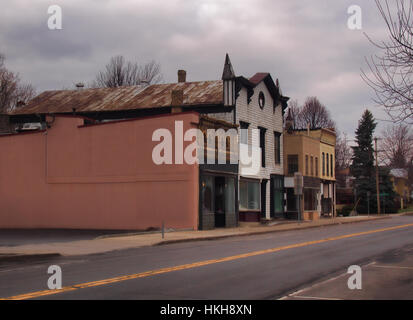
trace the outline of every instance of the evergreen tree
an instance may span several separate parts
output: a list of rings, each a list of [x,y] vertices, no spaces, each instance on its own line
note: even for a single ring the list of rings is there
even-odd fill
[[[397,202],[395,201],[397,197],[395,190],[394,192],[393,184],[390,179],[390,171],[388,168],[380,167],[379,170],[379,176],[380,190],[381,198],[380,196],[381,208],[381,213],[397,213],[399,208]],[[377,203],[376,198],[373,199]],[[376,192],[374,196],[376,197]],[[377,206],[375,203],[375,207]]]
[[[350,167],[352,176],[355,177],[354,186],[357,199],[361,199],[356,210],[360,213],[368,213],[367,197],[368,198],[367,194],[370,193],[370,200],[376,194],[376,188],[374,160],[373,134],[377,124],[372,114],[368,109],[363,114],[356,131],[356,140],[357,146],[352,147],[353,151],[352,163]],[[370,201],[370,212],[377,212],[377,205],[374,201]]]
[[[370,208],[370,213],[377,213],[376,174],[373,141],[373,134],[377,124],[371,112],[366,110],[363,114],[356,131],[356,140],[357,146],[352,147],[353,151],[352,163],[350,167],[351,173],[355,178],[354,187],[357,199],[360,199],[357,208],[357,213],[368,213]],[[381,167],[379,170],[379,180],[381,199],[381,212],[392,213],[397,212],[396,202],[395,201],[396,195],[393,189],[393,185],[390,179],[388,168]]]

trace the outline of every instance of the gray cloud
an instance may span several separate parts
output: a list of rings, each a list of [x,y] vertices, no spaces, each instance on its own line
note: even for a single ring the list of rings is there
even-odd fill
[[[174,0],[162,1],[122,0],[98,0],[44,1],[18,0],[10,3],[0,14],[0,51],[6,55],[9,68],[20,73],[21,78],[37,87],[38,91],[73,87],[75,82],[92,80],[97,71],[103,67],[111,56],[121,54],[130,59],[142,62],[154,59],[160,62],[165,80],[169,82],[176,81],[176,69],[183,68],[188,71],[188,80],[207,80],[220,78],[225,53],[229,52],[237,75],[251,76],[256,72],[270,72],[275,78],[279,78],[284,94],[302,102],[308,96],[318,96],[331,112],[341,131],[345,131],[352,135],[356,129],[358,120],[365,108],[370,108],[378,118],[385,118],[385,114],[375,107],[371,99],[372,93],[360,77],[360,68],[365,67],[364,57],[375,53],[375,48],[366,40],[363,31],[381,40],[385,35],[385,30],[373,1],[339,0],[332,1],[322,0],[307,1],[297,0],[286,1],[262,0],[255,1],[241,0]],[[347,8],[355,3],[363,8],[363,30],[354,32],[347,28]],[[53,31],[47,29],[47,7],[52,4],[61,5],[63,12],[63,30]]]

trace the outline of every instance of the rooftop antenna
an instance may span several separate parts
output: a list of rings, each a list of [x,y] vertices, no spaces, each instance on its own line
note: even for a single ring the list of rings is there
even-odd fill
[[[80,82],[76,84],[75,85],[77,89],[78,90],[79,90],[83,89],[85,85],[83,84],[85,83]]]

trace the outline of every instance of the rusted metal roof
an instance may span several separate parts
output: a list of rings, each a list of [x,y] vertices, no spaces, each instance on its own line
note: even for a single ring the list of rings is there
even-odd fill
[[[160,84],[145,86],[136,86],[112,88],[101,88],[74,90],[45,91],[33,99],[25,106],[10,112],[10,115],[61,113],[72,113],[127,110],[156,108],[167,107],[171,105],[171,94],[173,90],[183,90],[184,98],[183,108],[186,106],[219,105],[223,104],[223,81],[218,80],[216,81],[186,82],[182,83]]]

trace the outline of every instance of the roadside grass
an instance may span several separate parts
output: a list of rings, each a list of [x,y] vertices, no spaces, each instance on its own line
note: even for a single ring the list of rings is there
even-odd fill
[[[409,205],[408,207],[404,209],[400,209],[398,212],[398,213],[413,212],[413,204],[409,204]]]

